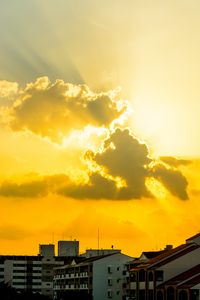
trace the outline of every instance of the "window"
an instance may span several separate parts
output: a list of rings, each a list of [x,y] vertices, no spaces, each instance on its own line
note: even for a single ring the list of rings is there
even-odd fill
[[[163,271],[159,270],[157,270],[155,274],[156,280],[157,281],[163,281]]]
[[[108,298],[112,298],[112,290],[108,290],[108,294],[107,292],[108,295]]]
[[[175,291],[174,287],[168,287],[167,290],[167,299],[174,300],[175,300]]]
[[[151,281],[153,281],[153,276],[154,278],[153,273],[154,272],[149,272],[148,276],[148,280]]]
[[[163,300],[164,299],[164,295],[163,291],[159,290],[157,293],[157,300]]]
[[[139,280],[140,282],[144,282],[145,280],[145,273],[144,269],[141,269],[139,272]]]
[[[182,300],[188,300],[188,296],[189,296],[187,291],[185,290],[181,290],[179,293],[179,299]],[[193,296],[192,299],[196,299],[195,300],[200,298],[198,296],[197,298]]]
[[[136,282],[136,273],[131,273],[130,276],[130,282]]]
[[[108,280],[108,285],[111,286],[112,286],[112,279],[110,277]]]
[[[145,300],[145,290],[139,290],[139,299],[143,300],[144,298]]]
[[[198,300],[199,298],[199,290],[195,289],[192,289],[191,292],[191,299],[194,300]]]

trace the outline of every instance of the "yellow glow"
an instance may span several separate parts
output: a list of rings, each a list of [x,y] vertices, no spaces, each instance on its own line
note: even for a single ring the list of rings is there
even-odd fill
[[[81,130],[73,130],[70,135],[64,138],[62,144],[57,146],[60,148],[65,148],[70,147],[68,146],[72,144],[76,147],[82,149],[89,149],[93,151],[97,151],[101,146],[102,144],[102,140],[108,135],[108,131],[105,127],[101,127],[99,128],[89,125]]]
[[[147,187],[152,193],[156,198],[161,199],[165,199],[167,195],[167,191],[166,190],[160,182],[154,178],[147,178],[145,182],[145,183]]]

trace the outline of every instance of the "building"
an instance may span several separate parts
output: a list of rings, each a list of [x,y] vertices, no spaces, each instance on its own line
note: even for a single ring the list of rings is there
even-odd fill
[[[184,272],[157,286],[156,292],[158,300],[164,300],[164,298],[169,298],[173,300],[176,295],[176,299],[183,300],[193,299],[194,300],[199,300],[200,279],[200,264],[198,264],[198,265]]]
[[[46,257],[48,256],[50,257],[54,257],[55,255],[55,245],[53,244],[41,244],[43,245],[39,245],[39,255]]]
[[[75,241],[58,241],[58,256],[60,256],[75,257],[79,255],[79,241],[73,240]]]
[[[24,291],[35,293],[41,293],[42,284],[41,280],[42,272],[42,262],[41,257],[37,256],[0,256],[0,281],[4,282],[14,288],[19,292]]]
[[[200,278],[199,266],[200,260],[200,234],[199,234],[186,240],[186,243],[179,246],[173,249],[171,248],[154,258],[144,261],[138,260],[130,271],[130,299],[143,300],[199,300]]]
[[[0,282],[3,282],[14,288],[19,292],[24,292],[39,293],[46,296],[53,298],[53,271],[55,267],[61,266],[65,264],[69,264],[75,258],[71,255],[67,256],[55,256],[55,246],[52,244],[44,245],[39,245],[39,254],[36,256],[18,256],[12,255],[8,256],[2,255],[0,257]]]
[[[85,253],[80,256],[83,256],[87,258],[93,257],[106,255],[108,254],[121,253],[121,250],[119,250],[111,248],[112,249],[87,249]]]
[[[76,299],[108,300],[108,299],[119,300],[125,299],[126,296],[123,292],[124,280],[124,276],[125,264],[134,258],[123,254],[119,252],[115,253],[87,258],[83,258],[82,261],[77,263],[75,260],[69,265],[62,266],[55,269],[54,280],[54,299],[60,300],[63,299],[72,299],[73,295],[76,294]]]

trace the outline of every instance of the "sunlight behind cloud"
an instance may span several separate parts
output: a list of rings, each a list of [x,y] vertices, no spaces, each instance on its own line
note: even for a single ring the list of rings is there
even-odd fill
[[[166,189],[163,186],[159,181],[154,178],[147,178],[145,182],[145,183],[148,188],[156,198],[161,199],[166,199],[167,193]]]

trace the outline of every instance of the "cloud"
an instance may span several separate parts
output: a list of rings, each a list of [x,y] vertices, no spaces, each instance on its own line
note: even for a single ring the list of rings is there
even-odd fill
[[[168,167],[164,164],[159,163],[150,158],[148,148],[145,143],[141,143],[128,129],[120,129],[118,128],[111,132],[109,137],[104,140],[103,148],[97,152],[87,151],[85,154],[84,159],[88,166],[87,172],[88,182],[83,183],[72,181],[67,175],[61,174],[45,176],[38,176],[25,182],[19,183],[7,182],[3,182],[0,187],[0,195],[7,197],[11,196],[24,198],[25,197],[38,197],[47,195],[49,193],[53,193],[77,199],[108,199],[115,200],[138,199],[145,197],[153,198],[151,191],[146,187],[146,178],[154,178],[161,182],[171,194],[183,200],[188,199],[187,190],[188,182],[182,173],[177,168]]]
[[[51,83],[48,77],[42,77],[37,79],[34,83],[27,84],[26,88],[21,91],[10,110],[10,114],[13,120],[9,123],[13,131],[19,131],[28,130],[43,137],[47,137],[52,140],[59,143],[68,134],[75,129],[82,129],[86,126],[91,125],[99,127],[104,126],[110,126],[111,122],[121,116],[126,111],[126,105],[124,102],[119,108],[119,103],[114,98],[114,93],[109,92],[105,93],[94,93],[85,85],[78,85],[66,83],[62,80],[58,80],[54,83]]]
[[[161,157],[159,162],[151,158],[147,145],[134,136],[130,129],[121,124],[121,128],[117,128],[129,109],[126,101],[116,100],[116,92],[112,91],[104,93],[93,93],[88,86],[66,83],[62,80],[56,80],[54,84],[46,77],[41,77],[34,82],[27,84],[25,88],[19,90],[18,85],[7,82],[1,82],[3,94],[6,98],[12,92],[17,98],[5,109],[0,110],[0,115],[5,112],[8,117],[4,119],[14,131],[30,131],[42,137],[47,137],[57,143],[62,143],[76,132],[82,134],[94,125],[95,131],[90,131],[90,138],[94,141],[94,133],[98,138],[98,146],[93,151],[88,149],[89,142],[84,139],[85,144],[83,156],[84,169],[88,182],[77,182],[70,180],[69,176],[63,174],[41,177],[18,183],[11,181],[5,181],[0,186],[0,195],[7,197],[39,197],[50,193],[54,193],[78,199],[110,199],[115,200],[138,199],[146,197],[154,197],[146,183],[148,178],[156,178],[171,193],[183,200],[188,199],[187,190],[188,181],[178,169],[179,165],[187,165],[189,161],[172,157]],[[97,128],[104,131],[104,134],[97,132]]]
[[[107,178],[105,178],[101,175],[97,173],[92,173],[89,178],[89,182],[86,184],[70,184],[65,186],[60,189],[56,190],[59,194],[78,199],[117,199],[117,190],[116,185],[114,181]]]
[[[11,182],[5,181],[0,186],[0,195],[6,197],[18,197],[22,198],[37,197],[43,196],[47,194],[47,183],[46,185],[45,181],[34,181],[22,183]]]
[[[166,168],[164,165],[160,164],[156,164],[153,169],[152,171],[153,176],[161,182],[173,195],[178,197],[183,200],[189,199],[188,198],[187,191],[186,191],[188,183],[186,178],[184,177],[180,171],[170,168]]]
[[[0,99],[2,98],[6,98],[10,99],[11,98],[18,93],[18,88],[19,90],[18,83],[14,82],[10,82],[5,80],[1,80],[0,83]]]
[[[160,160],[165,163],[171,166],[177,167],[181,165],[187,165],[193,162],[190,161],[192,160],[180,159],[174,157],[168,156],[163,156],[159,158],[161,159]]]
[[[66,185],[69,181],[67,176],[62,174],[57,175],[41,176],[37,174],[34,174],[34,178],[28,179],[22,182],[6,181],[2,182],[0,185],[0,195],[6,197],[28,198],[33,198],[45,196],[50,193],[54,193],[64,185]],[[29,178],[29,175],[27,175],[27,178]]]
[[[104,147],[102,152],[90,153],[90,159],[94,161],[98,165],[105,169],[107,174],[111,175],[114,179],[118,177],[125,181],[125,186],[119,189],[116,188],[116,190],[114,194],[116,198],[121,199],[142,198],[140,197],[150,196],[150,193],[147,189],[145,183],[145,179],[148,173],[146,167],[151,161],[148,155],[148,149],[145,143],[141,143],[131,134],[130,130],[126,129],[124,130],[120,129],[116,129],[104,143]]]

